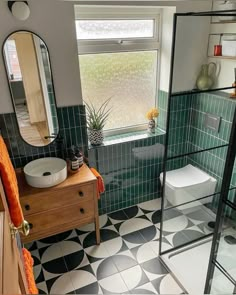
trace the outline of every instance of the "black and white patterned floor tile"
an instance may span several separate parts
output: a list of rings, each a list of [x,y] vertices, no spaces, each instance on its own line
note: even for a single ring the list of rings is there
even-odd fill
[[[34,267],[34,273],[37,285],[40,293],[63,294],[67,293],[80,294],[107,294],[116,293],[149,294],[179,294],[183,291],[165,268],[158,257],[159,247],[160,200],[153,200],[122,210],[100,216],[101,244],[97,246],[93,224],[86,226],[28,244],[27,247],[31,252],[35,262]],[[165,228],[165,236],[162,249],[166,250],[182,242],[184,237],[187,240],[204,234],[202,223],[207,220],[197,221],[196,215],[186,216],[176,210],[168,214],[169,219]]]
[[[215,221],[215,214],[205,206],[202,205],[186,209],[174,208],[164,211],[163,222],[163,234],[167,242],[173,247],[179,246],[204,236],[212,232],[212,231],[208,226],[208,221]],[[153,212],[145,214],[153,223],[160,230],[161,214],[160,210]],[[168,245],[163,244],[163,246],[168,247]]]

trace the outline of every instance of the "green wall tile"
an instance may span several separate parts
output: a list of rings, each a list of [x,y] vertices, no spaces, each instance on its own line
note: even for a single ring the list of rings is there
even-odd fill
[[[80,145],[81,150],[87,153],[87,145],[86,126],[77,125],[77,126],[70,129],[65,126],[75,126],[74,122],[73,117],[68,117],[68,107],[61,107],[57,109],[59,132],[64,138],[63,145],[59,145],[54,142],[48,146],[42,147],[34,147],[30,145],[23,141],[19,133],[17,125],[16,117],[14,113],[4,114],[0,114],[0,128],[4,139],[7,144],[8,142],[10,156],[14,166],[16,168],[22,167],[32,160],[43,157],[49,157],[62,156],[62,150],[66,158],[68,154],[68,149],[71,144],[76,144],[76,142]],[[76,106],[72,107],[69,107],[71,113],[76,110],[78,111],[78,118],[80,115],[79,111],[84,114],[84,106]],[[80,141],[77,142],[77,136],[79,133],[83,132],[83,137],[80,137]],[[58,123],[56,117],[53,118],[54,123]]]

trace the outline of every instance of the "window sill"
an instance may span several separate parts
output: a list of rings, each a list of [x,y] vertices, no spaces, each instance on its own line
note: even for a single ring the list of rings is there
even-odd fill
[[[106,136],[102,145],[96,146],[89,145],[89,149],[94,149],[112,145],[119,144],[127,142],[130,142],[147,138],[163,135],[166,133],[165,131],[157,127],[155,130],[155,133],[148,133],[147,130],[131,132],[118,135]]]

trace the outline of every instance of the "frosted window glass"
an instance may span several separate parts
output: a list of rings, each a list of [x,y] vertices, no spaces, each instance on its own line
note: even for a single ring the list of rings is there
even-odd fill
[[[112,107],[112,112],[104,130],[121,128],[147,123],[145,115],[150,108],[155,106],[157,61],[157,51],[142,51],[140,52],[132,52],[110,53],[94,54],[80,55],[79,59],[83,99],[87,102],[92,102],[97,109],[102,102],[112,96],[110,104]]]
[[[126,38],[145,38],[149,37],[149,38],[154,36],[154,20],[77,20],[76,25],[77,39],[83,40],[100,39]]]

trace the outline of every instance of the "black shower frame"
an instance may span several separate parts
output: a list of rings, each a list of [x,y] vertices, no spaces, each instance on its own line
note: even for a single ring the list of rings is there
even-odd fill
[[[229,143],[225,145],[213,147],[189,153],[187,153],[172,157],[168,157],[168,145],[170,121],[170,110],[171,98],[180,95],[187,95],[199,93],[205,93],[226,90],[236,88],[236,86],[216,88],[202,91],[194,89],[189,91],[179,92],[172,93],[173,78],[175,57],[175,51],[177,27],[177,21],[178,17],[193,16],[193,17],[202,16],[207,16],[212,18],[214,16],[236,16],[236,10],[222,10],[218,11],[214,11],[179,13],[174,13],[173,26],[172,45],[171,52],[170,75],[168,97],[167,119],[166,126],[165,148],[163,166],[163,185],[161,189],[161,199],[162,197],[161,208],[160,235],[159,244],[159,256],[163,255],[194,243],[196,243],[213,235],[213,239],[208,268],[205,285],[204,293],[209,293],[210,291],[215,267],[220,267],[215,263],[218,249],[219,241],[221,235],[224,209],[226,204],[229,205],[227,200],[228,192],[236,188],[230,188],[230,184],[236,152],[236,107],[235,110],[231,130]],[[211,233],[184,244],[165,251],[161,251],[162,239],[163,225],[164,199],[164,187],[166,176],[166,171],[167,161],[172,159],[186,156],[192,154],[209,151],[210,150],[219,148],[228,146],[228,149],[225,164],[222,184],[221,191],[214,194],[220,194],[219,203],[216,216],[215,227],[214,233]],[[226,275],[228,279],[232,279],[225,269],[221,269],[222,273]],[[231,203],[230,207],[236,210],[236,205]],[[177,206],[175,206],[165,209],[168,210]],[[235,283],[234,294],[236,291],[236,285]],[[163,260],[161,259],[164,264],[168,268]],[[201,199],[206,198],[207,197],[199,198]]]

